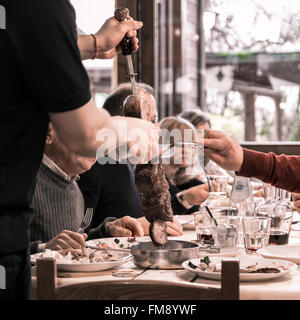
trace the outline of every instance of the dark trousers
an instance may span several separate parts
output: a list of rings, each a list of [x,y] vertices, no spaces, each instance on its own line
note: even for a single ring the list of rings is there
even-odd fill
[[[0,266],[3,266],[5,269],[6,281],[6,289],[0,289],[0,300],[28,300],[30,296],[31,267],[30,262],[30,255],[29,250],[24,250],[5,255],[0,255]]]

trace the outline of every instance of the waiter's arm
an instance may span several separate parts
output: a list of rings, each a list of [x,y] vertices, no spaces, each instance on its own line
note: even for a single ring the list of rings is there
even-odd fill
[[[102,109],[98,109],[92,99],[89,102],[80,108],[65,112],[58,112],[49,114],[52,123],[59,138],[70,150],[79,155],[89,157],[94,157],[101,146],[104,150],[111,151],[115,150],[118,146],[127,144],[130,150],[135,150],[134,145],[140,152],[141,159],[145,158],[145,162],[149,161],[158,154],[158,130],[155,125],[150,122],[135,118],[123,117],[111,117],[107,111]],[[136,140],[138,132],[144,133],[138,136],[139,140]]]
[[[72,151],[83,156],[95,156],[96,151],[100,144],[96,139],[97,132],[102,129],[111,130],[111,133],[117,137],[117,129],[109,114],[106,110],[97,108],[92,98],[87,104],[77,109],[65,112],[57,113],[50,113],[50,119],[61,141]]]

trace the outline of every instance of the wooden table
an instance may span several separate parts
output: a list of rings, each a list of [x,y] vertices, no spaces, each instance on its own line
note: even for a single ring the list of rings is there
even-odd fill
[[[104,271],[98,273],[91,276],[85,276],[83,277],[79,274],[75,274],[71,277],[68,277],[68,274],[64,274],[58,278],[58,285],[60,286],[68,284],[73,284],[85,282],[104,281],[116,281],[121,279],[113,275],[117,271],[133,270],[135,274],[128,277],[126,280],[134,281],[141,280],[152,282],[157,281],[163,283],[172,282],[179,285],[189,283],[192,287],[205,286],[220,288],[220,282],[218,281],[209,280],[198,277],[194,282],[195,275],[183,270],[144,270],[137,267],[131,262],[129,262],[116,269]],[[241,282],[240,287],[240,299],[245,300],[300,300],[300,269],[298,265],[298,269],[292,273],[284,276],[280,278],[266,281],[252,282]],[[195,239],[195,231],[184,231],[184,235],[180,237],[171,237],[171,239],[178,240],[191,240]],[[291,231],[290,243],[296,244],[300,244],[300,231]],[[36,281],[33,270],[32,283],[32,298],[35,299]]]

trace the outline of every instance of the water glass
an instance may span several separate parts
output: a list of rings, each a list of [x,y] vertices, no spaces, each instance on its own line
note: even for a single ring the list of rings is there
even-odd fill
[[[207,175],[207,177],[211,186],[213,186],[214,192],[217,193],[222,193],[226,194],[227,190],[228,180],[229,182],[229,178],[228,176],[214,175]]]
[[[220,248],[225,248],[236,247],[237,243],[238,234],[239,222],[239,217],[233,216],[221,216],[217,218],[216,217],[217,225],[217,226],[214,225],[212,231],[213,229],[213,234],[215,245]]]
[[[271,219],[268,217],[259,217],[243,217],[242,222],[244,237],[244,244],[246,253],[250,254],[254,253],[258,250],[268,245],[269,241],[271,223]]]

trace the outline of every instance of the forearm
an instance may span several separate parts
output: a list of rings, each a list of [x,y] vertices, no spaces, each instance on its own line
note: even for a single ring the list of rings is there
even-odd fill
[[[50,118],[54,127],[55,131],[61,142],[65,144],[72,152],[81,156],[88,157],[94,157],[97,151],[100,147],[105,145],[112,148],[116,146],[118,137],[116,126],[112,118],[107,111],[97,108],[93,100],[90,100],[88,104],[78,109],[72,111],[60,113],[51,113]],[[104,142],[105,138],[112,141]],[[110,144],[114,144],[111,147]]]
[[[95,53],[95,45],[93,37],[90,35],[78,35],[78,46],[80,51],[81,59],[83,60],[92,59],[92,58]]]
[[[287,156],[283,155],[277,156],[273,153],[267,153],[258,152],[246,149],[243,149],[244,154],[244,158],[242,166],[239,175],[247,177],[254,177],[266,183],[270,183],[276,187],[284,189],[293,192],[300,192],[300,156]]]

